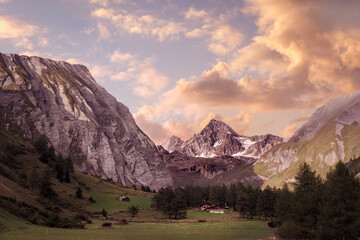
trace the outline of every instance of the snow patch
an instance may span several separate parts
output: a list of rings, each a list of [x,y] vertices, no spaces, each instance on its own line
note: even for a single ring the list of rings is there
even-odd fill
[[[258,159],[261,157],[251,155],[245,154],[246,150],[244,150],[244,151],[233,154],[230,156],[237,157],[243,157],[254,158]]]
[[[213,146],[214,147],[216,147],[222,145],[223,141],[224,140],[220,140],[220,141],[215,142]]]
[[[213,153],[209,154],[207,154],[201,153],[200,155],[196,155],[195,157],[208,158],[212,158],[217,156],[217,155]]]
[[[337,123],[336,126],[335,134],[341,137],[341,130],[343,129],[344,125],[339,123]]]

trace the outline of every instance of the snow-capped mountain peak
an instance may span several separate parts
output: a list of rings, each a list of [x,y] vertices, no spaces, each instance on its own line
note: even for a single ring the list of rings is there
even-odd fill
[[[200,132],[184,142],[179,138],[173,136],[161,145],[169,152],[178,151],[187,156],[193,157],[212,158],[217,156],[230,155],[234,157],[243,157],[257,159],[266,151],[267,151],[277,144],[282,142],[284,140],[279,137],[271,135],[252,136],[252,137],[240,135],[233,130],[232,128],[222,121],[212,119]]]

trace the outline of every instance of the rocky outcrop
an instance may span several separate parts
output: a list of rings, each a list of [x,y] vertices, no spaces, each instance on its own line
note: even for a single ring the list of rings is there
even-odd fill
[[[146,185],[153,189],[158,189],[172,184],[172,180],[161,155],[154,144],[141,130],[136,124],[127,107],[120,103],[103,88],[97,84],[86,67],[81,65],[74,65],[64,62],[35,57],[20,56],[13,54],[0,54],[0,106],[1,116],[0,123],[9,130],[29,139],[34,139],[40,134],[46,135],[57,151],[71,156],[77,169],[112,180],[123,185]]]
[[[170,152],[174,152],[176,150],[180,150],[182,145],[184,142],[183,140],[178,137],[174,136],[172,136],[166,141],[161,144],[162,147],[166,150]]]
[[[200,133],[196,134],[185,142],[179,138],[173,136],[161,146],[169,152],[177,151],[186,156],[193,157],[211,158],[219,156],[229,155],[233,157],[243,157],[250,158],[254,160],[258,159],[263,154],[270,149],[284,140],[280,137],[271,135],[270,134],[250,137],[237,134],[232,128],[223,122],[218,120],[212,119],[209,123]]]

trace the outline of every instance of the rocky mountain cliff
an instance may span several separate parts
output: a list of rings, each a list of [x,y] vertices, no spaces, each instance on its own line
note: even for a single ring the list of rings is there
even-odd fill
[[[320,175],[325,176],[329,170],[336,162],[341,161],[347,162],[352,158],[357,158],[360,154],[360,91],[351,94],[329,100],[325,105],[317,109],[307,122],[300,128],[296,132],[287,143],[280,144],[264,154],[262,158],[255,163],[255,172],[266,179],[265,184],[269,184],[275,186],[280,186],[285,182],[290,182],[294,181],[294,177],[301,162],[306,161]]]
[[[188,140],[184,141],[179,138],[174,136],[158,147],[165,157],[165,162],[173,177],[175,186],[185,186],[186,184],[205,185],[213,184],[217,185],[241,182],[255,186],[261,186],[264,180],[253,172],[253,163],[267,151],[276,145],[282,142],[282,138],[268,134],[269,135],[254,136],[250,137],[237,134],[232,128],[223,122],[213,119],[209,123],[200,133],[196,134]]]
[[[97,84],[85,66],[35,57],[21,56],[13,54],[0,54],[0,124],[7,129],[14,133],[28,139],[35,139],[41,134],[46,135],[56,150],[64,155],[71,155],[77,169],[112,180],[123,185],[146,185],[153,189],[172,185],[172,180],[161,156],[153,142],[140,130],[126,106],[120,103],[103,88]]]
[[[284,140],[280,137],[269,134],[257,136],[244,136],[237,133],[229,126],[223,122],[218,120],[212,119],[209,123],[200,133],[196,134],[188,140],[184,141],[179,138],[174,136],[162,144],[163,148],[170,152],[177,151],[187,156],[192,157],[212,158],[218,156],[229,155],[233,157],[243,157],[255,160],[259,158],[263,154],[270,149]]]

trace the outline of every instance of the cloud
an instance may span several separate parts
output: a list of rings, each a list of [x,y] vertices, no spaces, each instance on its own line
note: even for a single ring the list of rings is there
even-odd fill
[[[99,82],[105,82],[113,73],[109,66],[90,64],[92,65],[87,65],[89,66],[89,70],[94,79]]]
[[[209,51],[219,55],[225,55],[236,49],[241,43],[243,39],[243,34],[239,30],[232,27],[229,23],[225,15],[221,15],[215,18],[209,15],[209,13],[203,10],[197,10],[191,7],[184,13],[185,20],[192,21],[196,20],[202,22],[202,27],[193,28],[186,32],[185,36],[188,38],[204,38],[204,41],[207,46]]]
[[[281,131],[282,137],[286,138],[290,138],[296,131],[299,127],[298,124],[294,123],[292,123],[286,126],[285,127],[282,131],[282,133]]]
[[[38,38],[38,45],[42,47],[44,47],[48,46],[49,42],[47,38],[43,37],[39,37],[41,38]]]
[[[40,32],[40,31],[39,27],[20,20],[14,17],[8,16],[0,16],[0,39],[12,39],[19,42],[24,41],[29,37],[34,35]]]
[[[231,47],[237,49],[230,60],[217,64],[209,71],[205,71],[200,76],[187,79],[180,79],[174,88],[164,93],[158,104],[164,111],[181,116],[183,114],[188,115],[190,111],[209,111],[215,109],[246,108],[253,112],[294,109],[312,109],[325,103],[329,98],[349,93],[360,89],[359,73],[360,74],[360,27],[356,23],[360,21],[360,16],[354,9],[360,9],[360,1],[350,1],[345,5],[340,6],[338,1],[324,1],[258,0],[247,0],[244,12],[253,15],[257,18],[258,33],[247,46],[239,47],[239,41]],[[217,26],[207,27],[207,23],[197,32],[192,32],[193,36],[203,37],[202,33],[211,37]],[[222,54],[221,43],[215,52]],[[221,32],[233,32],[226,27]],[[218,34],[219,38],[225,37],[229,34]],[[290,133],[290,126],[286,132]]]
[[[140,16],[121,10],[123,11],[118,12],[111,8],[99,8],[93,11],[92,11],[91,15],[96,18],[101,20],[108,21],[120,32],[125,32],[129,34],[136,34],[140,35],[144,37],[151,37],[156,38],[160,41],[163,41],[167,39],[174,39],[178,38],[181,33],[185,32],[185,27],[180,23],[169,21],[162,19],[149,15],[144,15]]]
[[[117,73],[111,77],[111,80],[116,81],[127,81],[132,80],[132,87],[135,94],[142,97],[151,97],[159,93],[166,87],[169,82],[169,78],[157,70],[154,64],[154,59],[146,58],[142,60],[138,60],[135,56],[129,53],[123,53],[118,50],[116,50],[109,57],[111,63],[125,66],[124,70]]]
[[[12,0],[0,0],[0,4],[7,3],[11,1]]]
[[[148,105],[144,105],[137,113],[133,115],[135,120],[138,125],[150,138],[152,140],[157,144],[159,144],[170,138],[172,136],[177,136],[183,139],[188,139],[195,131],[191,122],[186,120],[181,121],[173,119],[170,119],[163,123],[159,123],[153,119],[155,114],[154,111],[155,111],[153,107]]]
[[[307,116],[303,116],[292,120],[289,124],[285,126],[281,133],[284,138],[289,138],[300,128],[303,123],[307,121],[310,117],[309,115]]]
[[[22,37],[15,40],[15,45],[16,47],[20,47],[24,48],[28,50],[32,50],[33,48],[33,44],[29,39],[25,37]]]
[[[98,22],[97,27],[99,34],[99,40],[108,39],[112,38],[111,37],[111,34],[109,30],[104,24],[100,23],[99,24]]]
[[[170,138],[171,136],[175,136],[179,137],[184,140],[188,139],[194,134],[199,132],[208,124],[211,119],[215,119],[223,121],[233,128],[237,132],[240,134],[247,134],[248,129],[251,119],[252,115],[245,112],[241,111],[235,116],[230,116],[224,117],[220,114],[215,112],[211,112],[206,115],[199,118],[194,121],[186,120],[179,120],[171,118],[162,123],[154,120],[159,113],[156,107],[145,105],[139,109],[137,113],[133,115],[136,121],[139,126],[155,143],[159,144]]]
[[[122,53],[118,50],[115,50],[110,56],[110,61],[113,63],[117,63],[121,64],[132,65],[136,63],[136,59],[132,54],[128,53]]]
[[[209,18],[209,14],[204,10],[198,10],[193,7],[190,7],[184,14],[185,19],[190,20],[202,20],[207,19]]]
[[[108,5],[108,1],[106,0],[90,0],[90,3],[93,4],[102,5],[100,6],[107,7]]]

